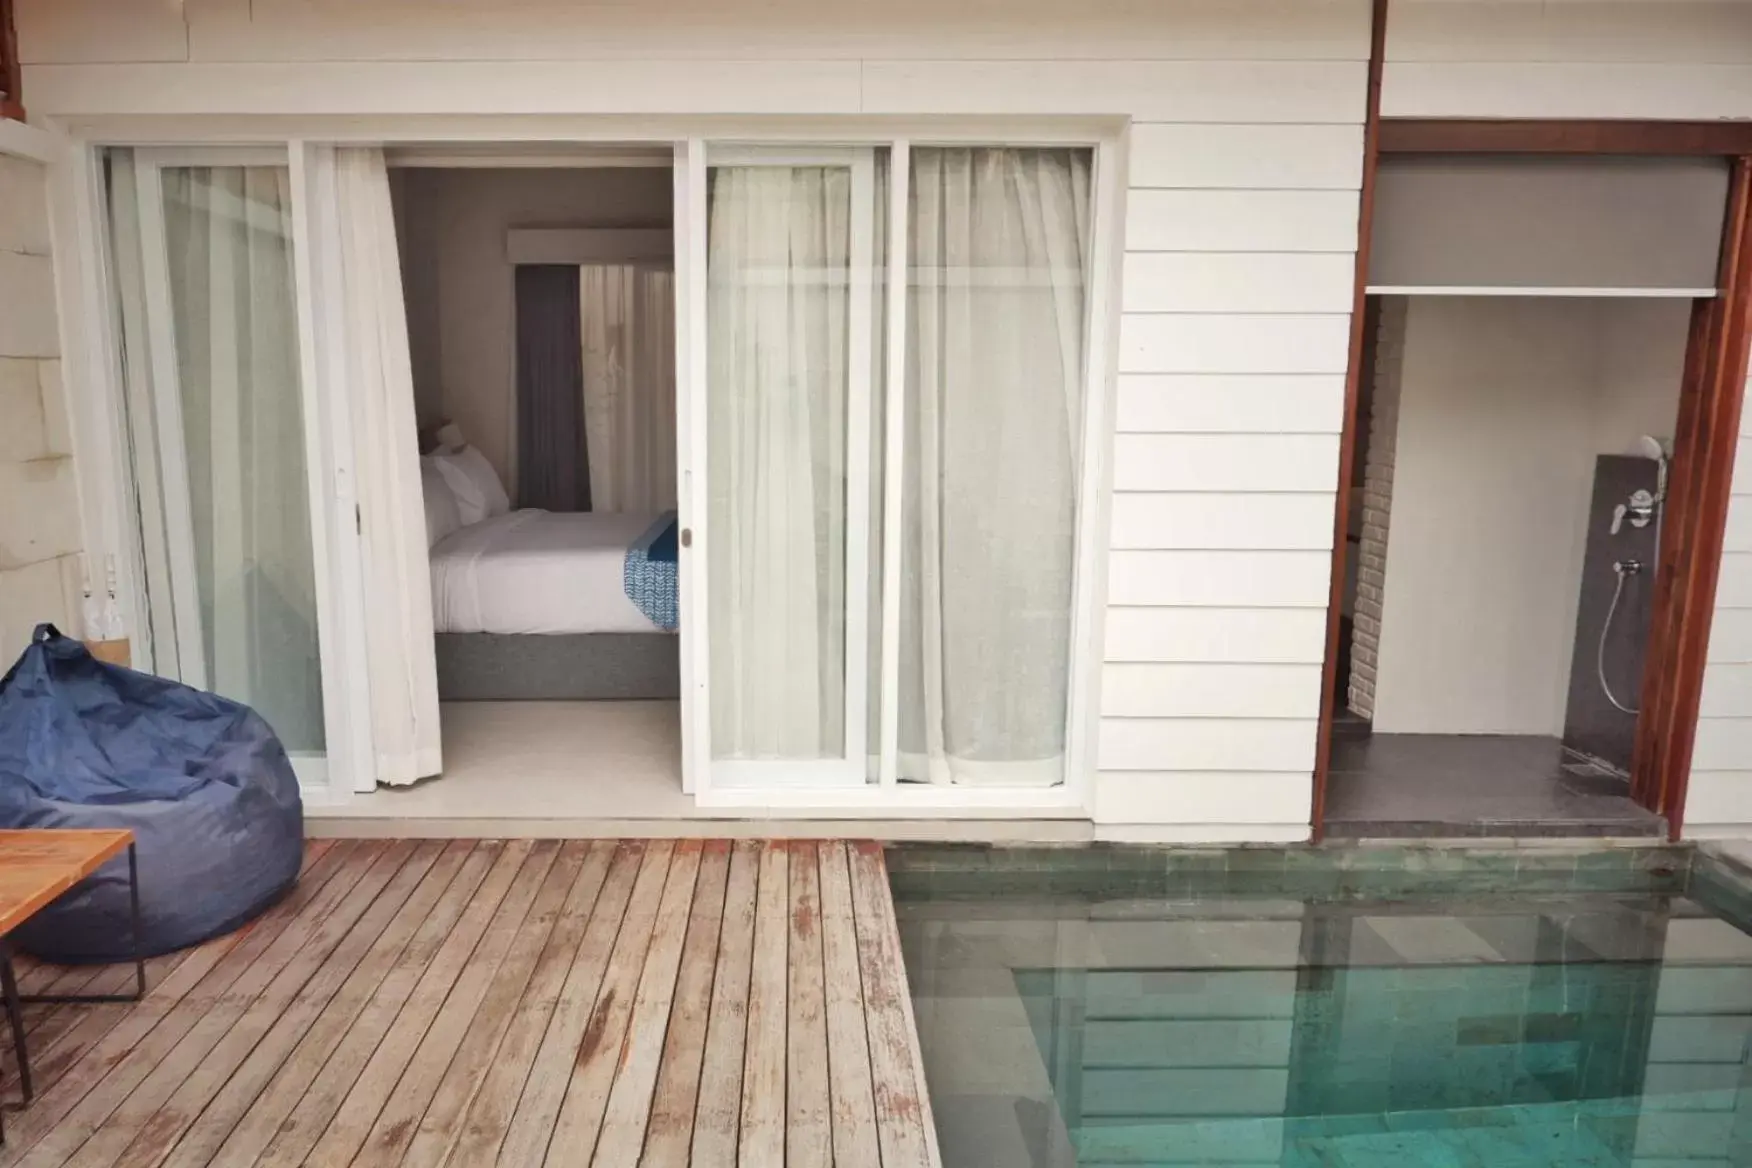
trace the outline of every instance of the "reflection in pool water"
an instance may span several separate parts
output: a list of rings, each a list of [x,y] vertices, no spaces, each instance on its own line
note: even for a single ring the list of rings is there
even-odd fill
[[[1682,894],[1683,870],[1583,881],[1482,894],[1452,880],[1444,892],[1332,885],[1327,891],[1274,897],[1260,878],[1147,887],[1126,876],[1104,891],[1099,880],[1072,891],[1039,885],[973,853],[962,862],[897,853],[893,862],[900,925],[945,1166],[952,1168],[1068,1168],[1072,1165],[1488,1166],[1576,1165],[1701,1168],[1752,1163],[1752,1087],[1746,1060],[1752,1025],[1752,937]]]

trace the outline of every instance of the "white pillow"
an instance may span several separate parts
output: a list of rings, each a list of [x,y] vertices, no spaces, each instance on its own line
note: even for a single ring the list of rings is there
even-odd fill
[[[491,465],[475,447],[467,446],[459,450],[430,456],[455,498],[462,524],[469,526],[490,518],[508,513],[510,506],[508,496]]]
[[[454,495],[439,469],[430,458],[421,458],[421,475],[429,548],[462,526],[459,509]]]

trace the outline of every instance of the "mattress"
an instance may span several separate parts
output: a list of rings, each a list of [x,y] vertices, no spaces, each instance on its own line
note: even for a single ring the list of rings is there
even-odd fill
[[[430,550],[434,622],[436,632],[552,635],[607,632],[662,633],[625,594],[624,573],[627,550],[659,517],[654,513],[561,513],[521,509],[453,532]]]

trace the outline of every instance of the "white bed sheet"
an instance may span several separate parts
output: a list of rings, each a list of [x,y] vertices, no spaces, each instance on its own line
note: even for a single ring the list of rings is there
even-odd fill
[[[555,513],[538,510],[519,510],[463,528],[444,538],[431,549],[434,626],[442,633],[559,634],[610,632],[663,632],[625,594],[623,573],[627,548],[657,520],[657,513]]]

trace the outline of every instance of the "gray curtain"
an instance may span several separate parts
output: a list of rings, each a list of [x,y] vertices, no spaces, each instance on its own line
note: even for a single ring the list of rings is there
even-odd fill
[[[516,269],[518,447],[517,506],[558,512],[591,511],[590,478],[584,418],[579,268],[569,265],[520,265]]]

